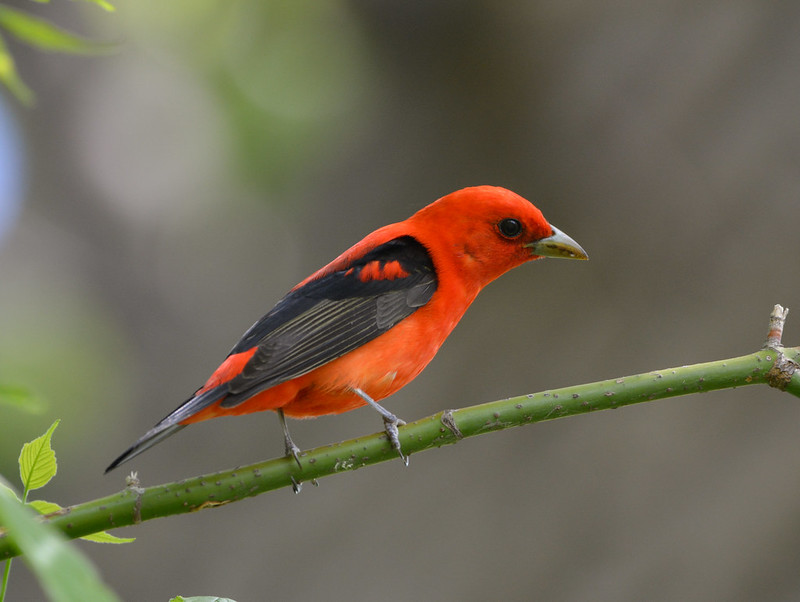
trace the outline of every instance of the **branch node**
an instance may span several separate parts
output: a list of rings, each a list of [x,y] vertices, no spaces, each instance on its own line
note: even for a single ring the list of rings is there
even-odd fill
[[[133,524],[138,524],[142,522],[141,512],[142,504],[142,498],[145,492],[144,488],[140,487],[140,482],[138,478],[138,472],[132,471],[126,479],[126,488],[133,493],[136,494],[136,500],[133,509]]]
[[[794,374],[800,366],[795,362],[787,357],[782,353],[778,351],[776,360],[766,375],[766,380],[768,385],[783,391],[788,387]]]
[[[783,330],[787,315],[789,310],[776,303],[770,315],[768,336],[764,345],[764,348],[776,348],[781,346]]]
[[[448,409],[443,411],[440,419],[442,424],[451,431],[457,440],[463,439],[463,434],[458,427],[455,422],[452,409]]]

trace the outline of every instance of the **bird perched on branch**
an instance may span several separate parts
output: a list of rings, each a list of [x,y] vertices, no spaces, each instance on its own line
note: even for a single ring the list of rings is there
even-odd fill
[[[264,316],[249,329],[207,381],[190,398],[140,438],[108,467],[106,473],[190,424],[211,418],[272,410],[278,414],[283,427],[286,453],[299,462],[299,448],[292,442],[284,417],[305,418],[345,412],[369,404],[381,414],[390,443],[404,460],[398,436],[399,418],[377,403],[413,380],[428,364],[482,288],[507,271],[523,263],[544,257],[587,259],[585,251],[574,240],[548,223],[536,206],[510,190],[486,185],[460,189],[426,206],[406,220],[379,228],[293,288]]]

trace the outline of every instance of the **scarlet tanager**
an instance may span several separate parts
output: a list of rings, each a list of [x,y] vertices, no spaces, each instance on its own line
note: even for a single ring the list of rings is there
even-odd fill
[[[324,267],[298,284],[245,333],[205,384],[186,401],[132,445],[108,467],[110,471],[188,425],[210,418],[269,410],[276,411],[283,425],[286,453],[298,460],[299,448],[291,441],[284,416],[303,418],[342,413],[369,404],[381,413],[391,445],[402,456],[397,427],[404,422],[377,403],[414,379],[431,360],[482,288],[510,269],[528,261],[546,257],[588,259],[584,250],[571,238],[548,223],[535,205],[509,190],[489,185],[458,190],[428,205],[409,218],[374,231]]]

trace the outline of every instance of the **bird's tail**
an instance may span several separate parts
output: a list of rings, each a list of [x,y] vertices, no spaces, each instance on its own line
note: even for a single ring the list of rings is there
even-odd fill
[[[182,424],[172,424],[174,425],[164,426],[158,425],[150,430],[108,466],[104,472],[107,473],[150,448],[186,426]]]
[[[162,441],[188,425],[181,422],[223,398],[227,392],[227,386],[223,384],[195,395],[162,420],[140,438],[129,448],[110,464],[104,473],[107,473]]]

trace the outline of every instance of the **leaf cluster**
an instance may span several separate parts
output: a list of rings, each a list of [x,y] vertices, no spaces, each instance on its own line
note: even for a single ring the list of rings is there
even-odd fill
[[[67,602],[78,600],[90,600],[100,602],[114,602],[120,599],[102,581],[95,568],[88,559],[67,542],[63,534],[53,527],[36,519],[31,510],[43,515],[59,515],[64,509],[56,503],[40,500],[28,501],[28,494],[47,485],[57,475],[57,459],[51,444],[52,436],[60,421],[56,420],[43,435],[23,445],[19,458],[19,468],[22,491],[21,496],[0,476],[0,534],[9,536],[21,550],[26,561],[51,600]],[[131,543],[136,538],[120,538],[103,531],[84,536],[80,539],[101,543]],[[212,596],[185,597],[176,596],[170,602],[235,602],[231,599]],[[0,588],[0,602],[4,600],[12,562],[10,558],[6,563]]]
[[[52,600],[88,599],[102,601],[112,601],[118,599],[101,581],[91,563],[75,549],[69,545],[63,536],[54,529],[34,519],[31,509],[40,514],[57,513],[63,509],[57,504],[42,500],[28,501],[28,494],[47,485],[57,473],[57,462],[55,453],[51,445],[52,436],[60,421],[56,420],[44,434],[23,445],[19,458],[20,479],[23,487],[22,494],[18,495],[10,485],[0,478],[0,534],[7,532],[24,552],[26,561]],[[87,540],[102,543],[130,543],[135,538],[120,538],[102,531],[82,538]],[[0,588],[0,602],[5,596],[10,572],[11,560],[6,563]]]
[[[3,34],[7,34],[27,45],[45,51],[73,54],[97,54],[109,51],[111,46],[94,42],[67,31],[48,21],[32,14],[0,4],[0,80],[19,101],[30,106],[34,101],[34,94],[19,75],[14,59]],[[84,0],[110,12],[115,8],[106,0]],[[49,3],[49,0],[31,0],[40,4]]]

